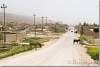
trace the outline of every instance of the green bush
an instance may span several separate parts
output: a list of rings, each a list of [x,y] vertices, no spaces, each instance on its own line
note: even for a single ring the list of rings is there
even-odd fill
[[[30,46],[36,48],[41,48],[42,46],[42,44],[36,41],[32,42],[30,42]]]
[[[86,36],[82,35],[80,38],[81,41],[87,41],[88,40]]]
[[[90,44],[95,44],[95,41],[93,37],[91,36],[82,35],[81,37],[80,35],[80,42],[83,43],[85,41],[89,43]]]
[[[18,46],[18,42],[17,44],[14,40],[11,44],[8,45],[14,46]]]
[[[97,33],[99,32],[99,26],[98,28],[94,28],[94,30],[93,31]]]
[[[91,57],[91,58],[95,60],[99,60],[99,48],[98,48],[95,46],[88,46],[87,48],[87,52]]]
[[[8,48],[4,49],[6,48],[0,48],[0,53],[3,52],[10,50]]]

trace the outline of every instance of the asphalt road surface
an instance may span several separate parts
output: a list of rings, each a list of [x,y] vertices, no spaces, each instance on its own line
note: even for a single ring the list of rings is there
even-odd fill
[[[94,63],[94,62],[86,52],[85,48],[83,46],[75,44],[73,44],[74,33],[72,32],[68,32],[63,35],[57,40],[53,43],[36,51],[34,51],[34,50],[18,54],[19,55],[10,56],[12,57],[5,58],[1,60],[0,61],[0,65],[3,66],[89,66],[98,65]]]

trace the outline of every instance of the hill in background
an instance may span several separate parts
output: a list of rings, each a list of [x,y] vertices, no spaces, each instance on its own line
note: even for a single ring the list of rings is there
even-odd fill
[[[34,21],[33,16],[25,16],[19,15],[8,13],[6,13],[6,23],[12,22],[23,23],[33,24],[33,22],[34,24],[33,19]],[[37,25],[39,23],[41,23],[41,18],[37,17],[36,16],[36,21]],[[0,13],[0,24],[3,20],[3,13]],[[53,23],[51,22],[55,23],[51,20],[48,20],[48,23]],[[44,17],[44,19],[44,24],[46,21]]]

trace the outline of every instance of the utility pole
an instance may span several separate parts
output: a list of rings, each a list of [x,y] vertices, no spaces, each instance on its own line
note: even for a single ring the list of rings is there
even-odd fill
[[[36,38],[36,30],[37,26],[35,22],[35,19],[36,15],[34,13],[33,17],[34,15],[34,31],[35,33],[34,34]]]
[[[47,25],[48,19],[47,21],[48,17],[46,15],[46,27]]]
[[[58,23],[55,23],[55,33],[56,31],[56,24]]]
[[[5,20],[5,10],[7,7],[4,3],[3,6],[0,7],[3,8],[4,12],[4,22],[3,26],[4,36],[4,46],[5,48],[6,40],[6,32],[5,27],[6,29]]]
[[[16,24],[16,44],[17,42],[17,36],[18,38],[17,31],[17,21]]]
[[[83,25],[81,25],[81,33],[80,31],[81,35],[83,35],[84,31],[83,30]]]
[[[42,21],[42,32],[44,28],[44,17],[43,16],[41,17]]]
[[[36,34],[37,30],[36,32],[37,26],[36,24],[35,26],[35,36],[36,38]]]
[[[35,19],[36,15],[34,13],[33,17],[34,15],[34,27],[35,25]]]

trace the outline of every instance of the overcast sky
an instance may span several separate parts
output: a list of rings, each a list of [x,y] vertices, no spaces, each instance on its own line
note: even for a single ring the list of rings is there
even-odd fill
[[[90,22],[94,22],[99,23],[99,0],[6,0],[5,2],[8,7],[6,10],[6,12],[17,14],[22,15],[29,16],[33,16],[31,15],[35,14],[40,17],[41,16],[48,16],[50,20],[51,19],[52,19],[56,21],[63,21],[64,23],[68,23],[72,24],[84,21],[86,21],[90,23]],[[3,9],[0,9],[0,13],[2,10]]]

